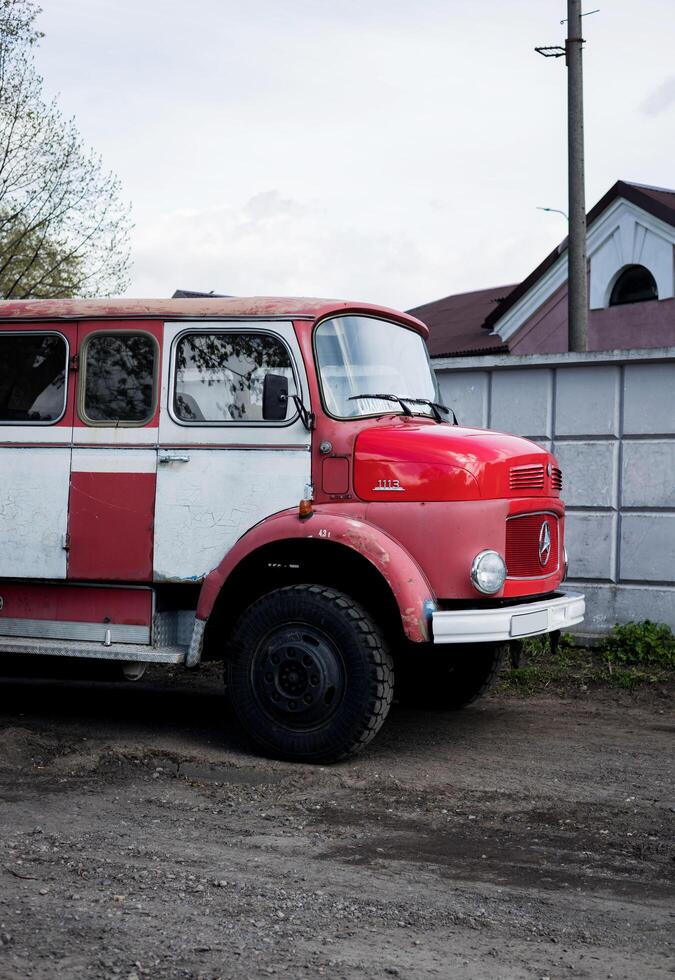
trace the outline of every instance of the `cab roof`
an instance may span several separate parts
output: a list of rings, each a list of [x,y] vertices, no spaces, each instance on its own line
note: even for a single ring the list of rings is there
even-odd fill
[[[64,299],[0,300],[0,322],[30,321],[148,319],[182,320],[239,318],[284,319],[301,319],[314,320],[332,313],[373,314],[396,320],[416,330],[426,339],[429,329],[419,320],[407,314],[388,308],[370,304],[329,299],[297,297],[206,297],[202,298],[142,299],[121,298],[107,299]]]

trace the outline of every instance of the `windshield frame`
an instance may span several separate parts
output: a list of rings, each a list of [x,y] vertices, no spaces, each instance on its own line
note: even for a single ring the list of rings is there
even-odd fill
[[[312,331],[312,348],[314,363],[322,409],[325,415],[334,420],[342,422],[353,422],[363,419],[384,417],[390,415],[405,417],[405,413],[398,403],[390,402],[392,408],[375,412],[346,416],[336,415],[328,409],[324,389],[321,365],[318,354],[316,341],[317,331],[327,321],[353,316],[365,319],[378,320],[390,326],[407,330],[420,339],[432,379],[434,389],[433,402],[440,398],[438,380],[432,366],[428,348],[423,335],[414,326],[395,319],[361,310],[356,311],[342,310],[334,311],[318,320],[314,325]],[[408,402],[412,415],[422,418],[433,418],[433,412],[430,406],[416,405]]]

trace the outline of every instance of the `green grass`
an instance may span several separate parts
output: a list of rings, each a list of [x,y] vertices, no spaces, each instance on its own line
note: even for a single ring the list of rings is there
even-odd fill
[[[611,688],[629,691],[647,687],[670,687],[675,681],[675,636],[668,626],[645,621],[617,626],[597,647],[589,648],[575,645],[574,638],[568,634],[562,635],[557,654],[552,656],[548,637],[536,637],[523,642],[519,666],[506,671],[501,680],[502,689],[528,695],[548,690],[563,692],[586,691],[597,688]]]

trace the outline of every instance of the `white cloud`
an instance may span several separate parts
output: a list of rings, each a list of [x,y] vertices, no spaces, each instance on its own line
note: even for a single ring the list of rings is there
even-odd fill
[[[266,292],[347,296],[407,307],[455,292],[516,281],[529,273],[566,233],[561,218],[535,210],[537,205],[567,209],[565,68],[562,59],[545,61],[533,52],[534,45],[561,42],[565,1],[504,0],[338,0],[250,0],[244,5],[218,1],[50,0],[41,16],[40,68],[67,115],[74,111],[83,136],[120,176],[136,220],[132,295],[169,295],[177,285],[240,293]],[[673,184],[674,128],[652,118],[670,103],[671,81],[661,81],[672,58],[670,34],[661,27],[672,18],[672,0],[642,0],[637,27],[632,0],[615,0],[585,22],[587,201],[590,208],[619,177],[656,185]],[[652,92],[640,110],[638,93]]]
[[[641,104],[640,108],[647,116],[655,116],[667,110],[675,105],[675,74],[666,79],[645,98]]]
[[[408,305],[416,295],[424,295],[443,274],[440,261],[431,254],[425,254],[411,238],[365,230],[345,219],[342,223],[328,222],[321,206],[300,203],[273,190],[268,190],[252,197],[239,207],[208,209],[178,209],[145,221],[136,231],[134,241],[135,272],[133,294],[167,296],[177,287],[211,290],[241,295],[310,295],[371,300],[398,306]]]

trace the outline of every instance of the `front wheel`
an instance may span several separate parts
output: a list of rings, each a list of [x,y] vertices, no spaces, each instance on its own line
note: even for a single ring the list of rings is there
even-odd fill
[[[411,706],[441,710],[458,710],[467,706],[489,691],[496,681],[505,649],[505,645],[482,643],[478,644],[430,646],[417,652],[412,644],[402,656],[400,666],[397,662],[397,696],[400,701]]]
[[[386,718],[393,697],[393,665],[379,629],[363,608],[343,593],[318,585],[293,585],[264,595],[243,612],[233,630],[226,653],[226,686],[231,708],[248,735],[264,750],[278,757],[309,762],[328,762],[344,758],[360,750],[373,738]]]

